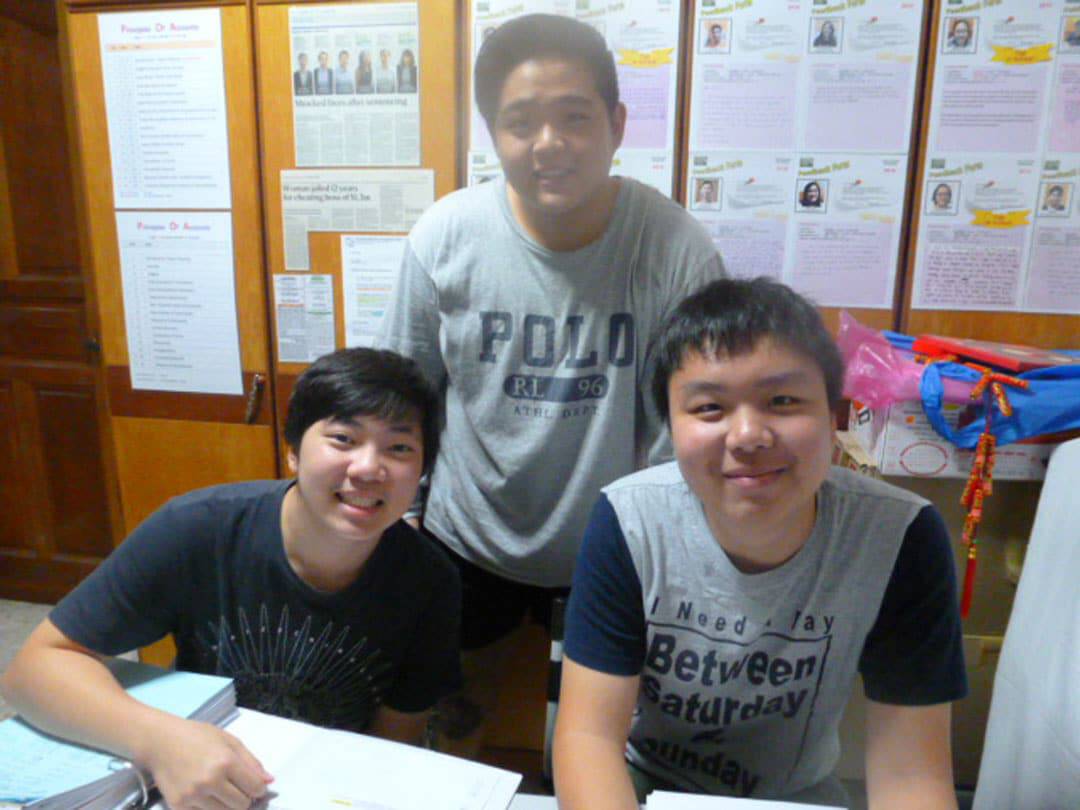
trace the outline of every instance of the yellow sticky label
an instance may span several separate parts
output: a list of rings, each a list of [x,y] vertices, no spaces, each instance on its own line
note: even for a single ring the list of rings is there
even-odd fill
[[[1028,48],[1020,49],[1004,46],[993,45],[994,55],[990,61],[1014,65],[1034,64],[1051,60],[1052,42]]]
[[[1015,211],[1000,213],[984,210],[976,210],[972,225],[980,227],[995,228],[1009,228],[1025,226],[1031,224],[1029,219],[1031,212],[1027,210]]]
[[[672,55],[675,48],[666,48],[649,51],[623,50],[618,51],[620,59],[619,64],[632,67],[652,68],[672,63]]]

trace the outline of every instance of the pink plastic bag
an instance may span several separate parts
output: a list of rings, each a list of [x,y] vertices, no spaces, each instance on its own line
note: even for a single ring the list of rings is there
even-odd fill
[[[845,363],[844,396],[861,402],[872,408],[879,409],[900,401],[921,399],[920,382],[924,366],[915,362],[913,354],[896,348],[877,330],[862,325],[846,311],[841,311],[837,342]],[[957,403],[969,402],[972,383],[943,378],[945,401]]]

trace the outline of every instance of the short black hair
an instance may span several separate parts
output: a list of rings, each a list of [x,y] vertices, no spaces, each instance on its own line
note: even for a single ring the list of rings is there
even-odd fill
[[[348,420],[361,415],[388,421],[415,418],[420,423],[423,445],[423,471],[429,472],[438,453],[440,421],[439,396],[415,362],[392,351],[363,348],[346,348],[324,355],[313,362],[298,378],[290,396],[283,434],[289,446],[298,453],[304,433],[314,424],[323,419]]]
[[[669,384],[671,376],[680,368],[688,352],[696,352],[708,356],[736,356],[750,352],[766,339],[804,356],[819,368],[823,376],[830,409],[836,413],[842,396],[844,368],[842,357],[817,308],[807,299],[783,284],[766,277],[753,279],[722,279],[711,282],[682,301],[664,321],[652,340],[655,369],[652,381],[653,401],[660,414],[669,422]]]
[[[618,80],[613,56],[601,34],[593,28],[573,18],[548,14],[529,14],[506,21],[484,40],[477,57],[474,72],[475,98],[477,107],[489,128],[493,133],[501,95],[506,79],[515,68],[526,61],[554,57],[583,62],[592,76],[598,93],[604,101],[610,117],[619,103]]]

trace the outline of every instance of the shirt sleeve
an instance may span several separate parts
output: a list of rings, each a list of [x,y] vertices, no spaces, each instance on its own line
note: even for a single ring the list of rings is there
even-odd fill
[[[204,542],[208,532],[214,532],[203,507],[183,507],[174,499],[161,507],[135,529],[105,561],[51,611],[49,618],[69,638],[98,653],[114,655],[155,642],[175,629],[182,606],[181,590],[191,579],[186,562],[190,552]]]
[[[859,664],[867,698],[878,702],[899,705],[928,705],[956,700],[965,696],[968,690],[962,645],[962,635],[952,546],[941,516],[933,506],[925,506],[908,527],[876,620],[867,637]]]
[[[401,663],[400,674],[384,701],[388,707],[401,712],[419,712],[431,708],[441,698],[461,688],[460,649],[461,584],[458,572],[448,561],[438,558],[433,565],[422,559],[418,563],[427,566],[431,574],[419,583],[423,586],[417,591],[428,593],[427,602],[416,624],[416,632]],[[415,533],[411,528],[406,527],[407,531]]]
[[[567,656],[575,662],[591,669],[614,675],[635,675],[640,673],[644,661],[646,638],[643,599],[641,585],[615,511],[606,497],[602,494],[591,515],[576,564],[566,618],[564,649]]]
[[[439,346],[440,323],[437,290],[428,272],[414,251],[410,239],[406,244],[399,276],[384,317],[376,344],[380,348],[393,350],[416,361],[431,384],[440,390],[447,374]]]

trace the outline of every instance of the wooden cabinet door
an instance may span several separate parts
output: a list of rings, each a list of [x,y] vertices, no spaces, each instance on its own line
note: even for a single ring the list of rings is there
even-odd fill
[[[169,497],[200,487],[231,481],[274,477],[278,474],[269,355],[266,294],[262,242],[254,70],[250,14],[244,2],[192,3],[220,10],[230,173],[234,276],[243,386],[241,395],[180,393],[132,388],[129,364],[98,24],[98,15],[177,7],[175,3],[65,1],[60,21],[71,90],[68,106],[76,135],[78,196],[82,203],[82,239],[93,280],[94,308],[101,325],[101,341],[108,414],[124,529],[128,532]]]
[[[96,344],[86,306],[84,269],[80,260],[71,176],[71,152],[65,126],[56,12],[52,3],[0,3],[0,150],[0,476],[0,597],[48,602],[57,600],[87,574],[113,547],[118,511],[111,482]]]

